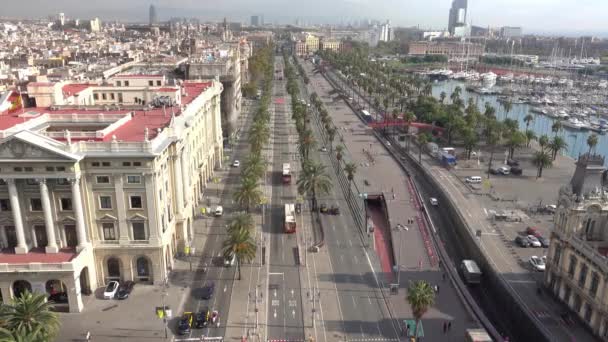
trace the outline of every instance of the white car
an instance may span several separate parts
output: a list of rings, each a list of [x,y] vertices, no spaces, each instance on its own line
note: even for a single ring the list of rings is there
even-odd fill
[[[538,238],[532,235],[528,235],[527,238],[530,243],[531,246],[534,247],[542,247],[542,245]]]
[[[529,261],[533,268],[537,271],[545,271],[546,264],[545,263],[544,258],[540,258],[536,256],[532,256]]]
[[[110,281],[106,287],[104,291],[103,298],[106,299],[113,299],[115,296],[118,290],[120,285],[118,281]]]
[[[217,217],[219,217],[223,215],[223,207],[218,205],[215,209],[214,214]]]
[[[239,167],[240,165],[240,161],[238,160],[236,160],[234,161],[232,166],[235,167]]]
[[[234,265],[236,259],[234,254],[233,253],[230,257],[226,258],[224,258],[224,265],[225,267],[229,267]]]
[[[327,152],[327,148],[325,147],[323,147],[319,150],[322,152]]]
[[[386,145],[390,147],[391,145],[392,144],[388,141],[386,141]]]
[[[431,197],[430,199],[429,197],[429,201],[431,205],[436,206],[438,205],[438,200],[435,198]]]

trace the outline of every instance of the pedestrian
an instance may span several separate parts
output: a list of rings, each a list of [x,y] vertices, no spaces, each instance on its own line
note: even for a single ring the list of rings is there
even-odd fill
[[[445,281],[446,279],[446,273],[444,272],[442,272],[442,280]]]
[[[447,325],[448,330],[451,330],[451,321],[449,321],[448,323],[448,327]]]
[[[443,333],[445,334],[447,331],[447,324],[445,321],[443,324]]]

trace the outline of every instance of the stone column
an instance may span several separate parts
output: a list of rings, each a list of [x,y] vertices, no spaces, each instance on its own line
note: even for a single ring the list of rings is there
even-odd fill
[[[5,248],[7,245],[8,247],[8,240],[6,234],[6,232],[4,228],[0,228],[0,242],[2,243],[2,247]]]
[[[85,223],[84,212],[81,194],[80,185],[80,176],[70,179],[72,191],[72,199],[74,211],[76,218],[76,230],[78,242],[77,251],[80,251],[84,249],[88,246]]]
[[[182,171],[182,163],[181,156],[174,156],[174,176],[175,180],[176,200],[176,209],[178,218],[181,218],[184,205],[183,194],[183,190]]]
[[[41,200],[44,213],[45,224],[48,244],[45,248],[46,253],[57,253],[58,249],[56,241],[54,225],[52,212],[51,205],[48,188],[46,181],[46,179],[39,179],[39,184],[41,196]]]
[[[14,179],[8,179],[7,181],[13,219],[16,231],[17,242],[17,246],[15,248],[15,254],[26,254],[29,249],[26,243],[24,229],[20,207],[17,187]]]
[[[118,219],[119,243],[122,244],[128,244],[131,239],[129,232],[130,231],[127,220],[127,210],[130,206],[130,198],[126,202],[125,197],[123,179],[122,175],[115,175],[114,178],[115,193],[116,199],[116,207]]]
[[[146,200],[146,205],[148,221],[147,221],[149,236],[149,240],[158,243],[162,234],[161,226],[158,223],[157,215],[158,215],[157,207],[156,186],[155,174],[152,172],[143,174],[145,178]]]
[[[189,170],[190,160],[186,157],[185,159],[184,157],[186,154],[184,149],[180,155],[180,159],[182,160],[181,167],[182,165],[181,171],[181,175],[183,179],[183,189],[184,205],[188,205],[188,204],[191,199],[190,179],[189,174],[190,174]]]

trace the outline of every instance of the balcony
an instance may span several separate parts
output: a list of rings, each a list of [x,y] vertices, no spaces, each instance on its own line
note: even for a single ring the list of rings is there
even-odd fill
[[[608,274],[608,259],[598,251],[599,248],[604,248],[608,247],[606,243],[602,241],[587,241],[575,235],[571,235],[568,242],[573,248],[581,254],[588,259],[599,268],[601,269],[604,274]]]

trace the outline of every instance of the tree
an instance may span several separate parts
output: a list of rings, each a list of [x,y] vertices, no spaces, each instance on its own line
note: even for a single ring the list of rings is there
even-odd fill
[[[534,120],[535,119],[533,115],[529,114],[527,114],[523,119],[526,125],[526,131],[528,130],[530,125]]]
[[[261,154],[250,154],[249,158],[244,162],[243,167],[241,172],[241,176],[245,178],[249,178],[260,179],[264,174],[266,170],[267,162],[262,158]]]
[[[560,136],[555,136],[553,137],[548,146],[552,153],[552,158],[553,162],[555,160],[558,153],[562,150],[567,149],[568,145],[566,141]]]
[[[490,152],[490,157],[488,167],[488,171],[487,173],[489,179],[490,177],[491,171],[495,151],[495,147],[500,143],[502,135],[502,131],[503,129],[502,125],[493,118],[491,116],[487,123],[486,132],[486,140],[487,144],[491,147]]]
[[[304,160],[308,160],[309,154],[312,149],[316,146],[316,142],[314,138],[313,134],[311,130],[307,130],[300,136],[298,148],[300,154]]]
[[[442,91],[440,94],[440,101],[443,105],[445,99],[447,95],[445,91]]]
[[[236,190],[233,196],[234,200],[242,207],[246,207],[246,212],[249,213],[251,206],[261,203],[263,195],[261,191],[258,187],[257,180],[251,177],[242,178],[240,187]]]
[[[344,150],[344,146],[340,145],[339,145],[335,147],[336,153],[336,158],[340,164],[341,159],[342,161],[343,156],[342,154]]]
[[[544,150],[540,150],[542,151],[538,151],[534,154],[532,162],[538,169],[537,174],[537,178],[541,178],[542,176],[543,169],[551,166],[552,164],[552,159],[550,155]]]
[[[56,314],[51,311],[51,304],[47,301],[46,294],[32,293],[26,291],[21,296],[16,298],[9,304],[4,306],[0,312],[0,322],[2,322],[2,327],[8,332],[12,333],[15,341],[21,341],[42,342],[54,340],[57,333],[60,327],[60,322]]]
[[[241,264],[250,262],[255,258],[257,247],[251,235],[251,230],[247,229],[239,229],[230,233],[227,239],[223,243],[223,255],[225,259],[230,259],[233,257],[236,259],[238,275],[238,280],[241,280]]]
[[[334,142],[337,131],[335,127],[331,127],[331,128],[327,130],[328,139],[330,144],[330,153],[333,149],[333,142]]]
[[[562,125],[561,121],[557,120],[555,120],[552,125],[551,129],[555,136],[556,135],[561,131],[563,125]]]
[[[409,284],[407,296],[406,298],[411,308],[412,313],[415,319],[416,323],[414,331],[414,336],[417,341],[418,335],[418,328],[420,321],[429,308],[434,304],[435,298],[435,292],[431,285],[427,282],[422,280],[420,281],[413,282]]]
[[[526,130],[525,134],[524,132],[526,139],[526,147],[530,148],[530,142],[537,139],[537,137],[534,131],[530,130]]]
[[[331,191],[333,185],[329,177],[326,172],[324,165],[310,161],[306,161],[303,165],[302,171],[297,181],[298,192],[302,195],[307,194],[311,196],[313,210],[316,210],[317,206],[317,196],[327,194]]]
[[[419,145],[419,161],[420,165],[422,163],[421,159],[422,151],[424,147],[430,140],[429,134],[425,132],[423,133],[419,133],[417,137],[417,141]]]
[[[357,165],[354,163],[346,163],[344,167],[344,171],[347,175],[347,179],[351,182],[352,182],[356,173],[357,169]]]
[[[495,107],[491,106],[490,103],[486,102],[485,104],[485,108],[484,115],[486,118],[496,118],[496,111]]]
[[[248,213],[244,213],[242,212],[237,214],[229,221],[228,226],[228,234],[242,229],[249,230],[253,230],[255,227],[255,223],[253,217]]]
[[[467,159],[470,159],[472,151],[476,148],[478,141],[478,136],[474,130],[471,127],[467,127],[462,130],[461,134],[463,141],[464,146],[466,155],[467,155]]]
[[[526,139],[525,135],[522,132],[518,131],[513,131],[509,136],[506,142],[506,145],[509,149],[509,159],[512,159],[515,151],[515,149],[520,147],[525,143]]]
[[[505,129],[505,134],[508,135],[518,130],[519,128],[519,122],[516,120],[508,118],[506,118],[503,122],[503,126]]]
[[[501,107],[502,105],[504,112],[505,110],[505,118],[508,118],[508,115],[512,109],[512,104],[509,100],[501,102]]]
[[[590,155],[592,151],[595,151],[595,148],[598,143],[598,137],[596,134],[592,134],[588,136],[587,140],[587,144],[589,147],[589,153]]]

